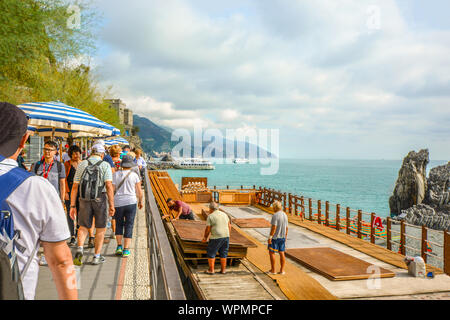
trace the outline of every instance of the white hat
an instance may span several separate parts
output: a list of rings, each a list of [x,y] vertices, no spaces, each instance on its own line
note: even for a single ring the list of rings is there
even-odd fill
[[[96,144],[92,146],[92,151],[98,153],[105,153],[105,147],[103,145],[99,144]]]

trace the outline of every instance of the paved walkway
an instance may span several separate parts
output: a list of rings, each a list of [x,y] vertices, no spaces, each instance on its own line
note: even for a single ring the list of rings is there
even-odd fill
[[[146,219],[144,210],[139,210],[135,222],[133,238],[131,248],[131,255],[127,258],[121,258],[114,255],[116,247],[116,241],[110,238],[112,231],[107,229],[105,240],[106,242],[102,249],[102,254],[106,259],[105,263],[96,266],[91,264],[94,252],[93,248],[87,249],[87,240],[84,251],[83,266],[79,267],[75,265],[78,275],[78,292],[80,300],[127,300],[150,299],[149,253],[148,253]],[[47,266],[40,266],[39,279],[36,291],[36,300],[54,300],[58,299],[55,285],[52,279],[51,272]],[[76,248],[71,248],[74,257]]]

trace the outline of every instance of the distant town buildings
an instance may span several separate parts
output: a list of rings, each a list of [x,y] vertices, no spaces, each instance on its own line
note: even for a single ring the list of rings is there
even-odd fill
[[[107,100],[110,104],[110,108],[114,108],[117,111],[119,118],[120,123],[124,126],[125,131],[123,135],[127,137],[129,137],[133,135],[133,111],[127,108],[126,109],[126,104],[120,99],[107,99]]]

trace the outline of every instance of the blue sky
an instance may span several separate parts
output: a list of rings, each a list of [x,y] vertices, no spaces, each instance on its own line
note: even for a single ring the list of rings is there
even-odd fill
[[[123,100],[136,113],[164,126],[189,129],[200,124],[206,128],[231,129],[280,129],[280,156],[284,158],[385,159],[401,159],[411,150],[429,148],[431,160],[450,160],[450,34],[450,1],[388,0],[315,0],[231,0],[227,1],[135,0],[126,3],[115,0],[98,0],[97,5],[103,13],[104,19],[98,43],[99,49],[94,59],[102,86],[113,86],[112,95]]]

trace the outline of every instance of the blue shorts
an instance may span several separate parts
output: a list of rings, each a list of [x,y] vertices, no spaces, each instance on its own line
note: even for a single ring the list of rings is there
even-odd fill
[[[271,244],[268,245],[269,252],[270,251],[275,253],[280,252],[284,252],[285,250],[285,245],[286,239],[284,238],[279,238],[277,239],[272,239]]]
[[[229,238],[227,237],[228,238],[210,239],[209,241],[207,249],[207,257],[211,259],[216,257],[217,252],[219,252],[220,259],[221,258],[227,258],[229,246]]]

